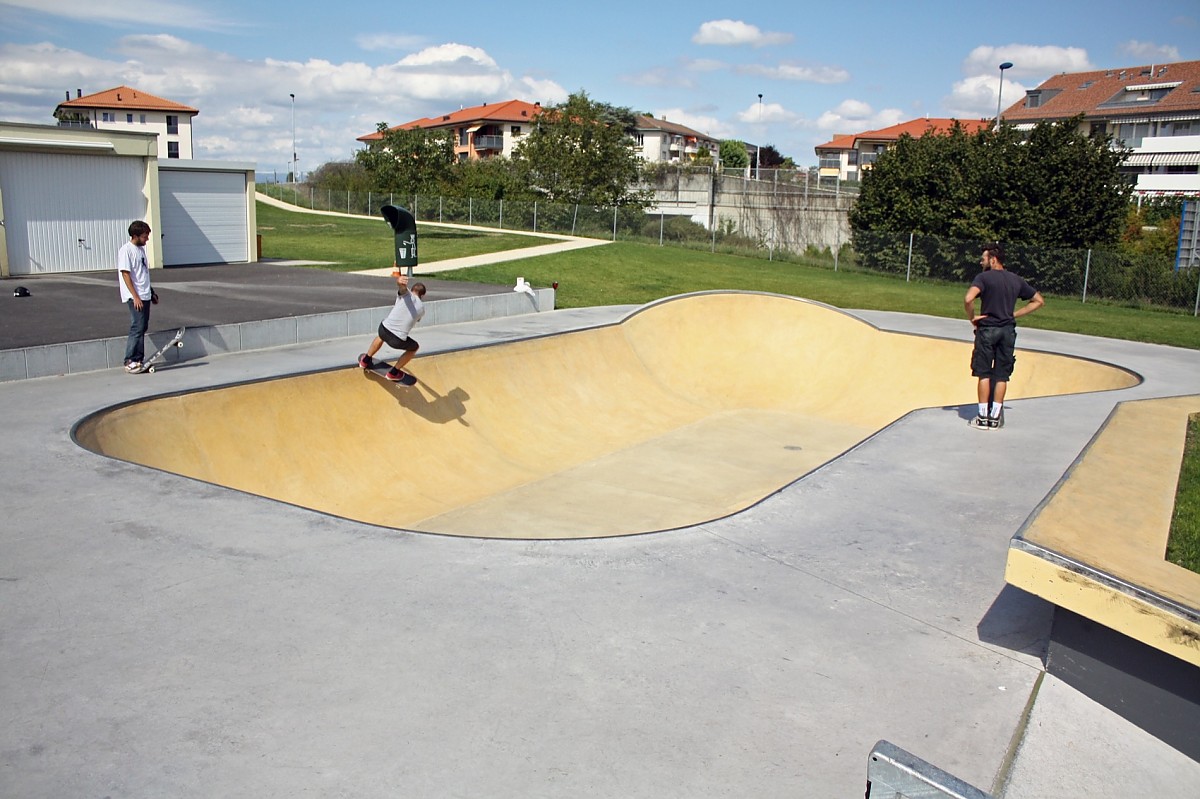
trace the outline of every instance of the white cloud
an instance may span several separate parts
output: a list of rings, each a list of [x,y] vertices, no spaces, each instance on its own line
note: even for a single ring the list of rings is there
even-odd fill
[[[737,119],[742,122],[756,125],[760,123],[764,125],[775,123],[790,123],[798,119],[797,115],[785,109],[782,105],[765,101],[760,104],[756,102],[752,104],[744,110],[737,113]]]
[[[48,44],[0,44],[0,119],[53,125],[53,109],[78,87],[85,95],[123,84],[200,109],[194,128],[196,157],[257,161],[264,172],[285,164],[290,156],[292,101],[288,94],[294,94],[296,136],[301,168],[305,172],[327,161],[348,159],[359,146],[355,138],[374,131],[377,122],[397,124],[479,103],[517,98],[548,104],[565,100],[568,93],[555,82],[538,77],[512,75],[483,50],[452,43],[427,48],[392,63],[377,65],[362,62],[252,60],[214,51],[175,36],[138,34],[120,39],[109,49],[117,58],[103,59]]]
[[[241,27],[241,22],[221,18],[208,13],[197,3],[176,3],[169,0],[91,0],[84,2],[77,0],[4,0],[0,5],[78,21],[105,24],[115,27],[137,27],[158,26],[199,30],[226,30]]]
[[[843,83],[850,79],[849,73],[842,68],[825,66],[809,67],[790,64],[780,64],[775,66],[759,65],[745,65],[734,68],[738,74],[757,75],[774,79],[829,84]]]
[[[1144,42],[1136,40],[1131,40],[1118,45],[1118,51],[1123,54],[1150,63],[1169,63],[1181,60],[1180,52],[1177,47],[1169,45],[1159,45],[1149,42]]]
[[[1075,47],[1044,46],[1012,44],[998,47],[985,45],[974,48],[962,64],[962,72],[968,77],[990,75],[999,80],[999,63],[1011,62],[1014,66],[1006,71],[1006,78],[1020,77],[1036,79],[1038,82],[1055,73],[1087,71],[1097,69],[1089,60],[1086,49]]]
[[[733,46],[747,45],[757,47],[785,44],[789,43],[794,39],[793,34],[773,32],[764,32],[756,26],[739,20],[722,19],[702,23],[692,38],[693,43],[704,45]]]
[[[943,105],[949,116],[960,119],[995,118],[998,101],[1005,107],[1010,106],[1023,96],[1027,87],[1021,83],[1010,79],[1006,72],[1003,88],[1003,97],[999,95],[1000,87],[998,70],[996,75],[976,75],[954,83],[951,94],[943,99]]]
[[[868,103],[853,99],[847,99],[831,110],[824,112],[817,120],[816,125],[820,130],[839,134],[856,133],[879,129],[900,123],[909,118],[900,109],[888,108],[877,111]]]
[[[1036,86],[1050,76],[1058,73],[1096,70],[1084,48],[1012,44],[1004,46],[985,45],[974,48],[962,63],[964,78],[953,83],[950,94],[941,101],[948,116],[960,119],[995,118],[998,99],[1006,107],[1022,97],[1027,87]],[[1003,97],[1000,96],[1001,80],[999,65],[1006,62],[1014,65],[1004,72]]]
[[[387,33],[373,33],[369,34],[361,34],[355,37],[355,41],[361,49],[369,51],[387,50],[392,51],[408,50],[420,47],[424,44],[422,37],[411,35]]]

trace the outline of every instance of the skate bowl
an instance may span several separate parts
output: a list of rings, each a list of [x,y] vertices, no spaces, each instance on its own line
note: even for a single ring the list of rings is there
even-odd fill
[[[629,535],[687,527],[742,511],[827,463],[916,408],[974,406],[975,381],[969,372],[969,342],[886,332],[830,306],[791,297],[745,292],[712,292],[669,298],[638,309],[616,324],[563,334],[421,356],[410,366],[421,382],[413,388],[396,387],[377,374],[350,367],[151,398],[99,411],[80,421],[72,432],[77,443],[93,452],[368,524],[427,533],[493,538],[552,539]],[[1063,355],[1020,350],[1008,400],[1126,388],[1141,382],[1136,374],[1116,366]],[[973,435],[994,434],[967,430],[966,417],[947,420]]]

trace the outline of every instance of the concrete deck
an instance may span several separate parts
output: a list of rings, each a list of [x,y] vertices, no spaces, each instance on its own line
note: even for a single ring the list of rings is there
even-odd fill
[[[1006,797],[1193,797],[1200,766],[1049,679],[1032,706],[1030,729],[1009,772],[1007,754],[1024,721],[1049,631],[1050,605],[1003,583],[1009,540],[1077,457],[1118,401],[1200,393],[1200,352],[1023,329],[1019,346],[1111,362],[1145,376],[1142,384],[1120,390],[1013,401],[1002,431],[968,428],[974,388],[964,361],[962,403],[909,412],[841,457],[740,514],[656,535],[569,541],[500,541],[395,532],[98,456],[71,442],[71,426],[96,410],[153,396],[342,366],[362,348],[359,337],[199,359],[152,375],[128,376],[113,370],[0,384],[6,414],[0,580],[0,792],[6,795],[705,796],[862,796],[869,747],[883,737],[985,790],[1008,774]],[[632,309],[600,308],[424,328],[425,355],[614,322]],[[377,419],[348,412],[343,425],[393,453],[397,474],[440,457],[376,433]],[[968,340],[966,322],[886,313],[859,313],[880,328]],[[268,470],[289,469],[270,449],[248,445],[242,456]],[[380,505],[403,505],[414,497],[383,490]],[[1017,358],[1016,389],[1030,360]]]

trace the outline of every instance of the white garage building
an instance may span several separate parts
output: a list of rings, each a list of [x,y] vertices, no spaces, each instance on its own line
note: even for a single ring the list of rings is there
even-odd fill
[[[254,164],[157,158],[156,135],[149,134],[0,122],[0,277],[114,269],[116,252],[128,238],[127,227],[135,218],[147,221],[155,232],[146,248],[153,267],[197,264],[249,262],[255,260]]]

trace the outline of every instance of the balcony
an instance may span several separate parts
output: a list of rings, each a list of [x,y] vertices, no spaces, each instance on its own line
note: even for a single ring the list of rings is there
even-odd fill
[[[473,140],[475,151],[487,150],[503,150],[504,144],[504,137],[501,135],[475,135]]]

